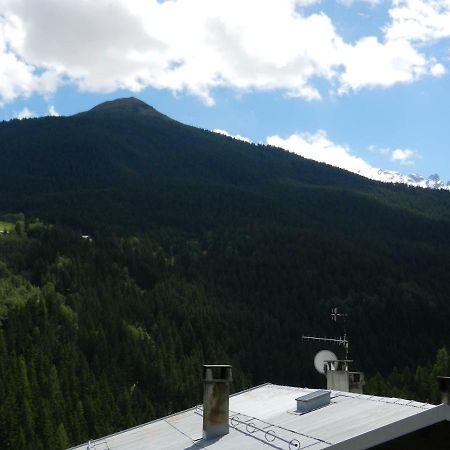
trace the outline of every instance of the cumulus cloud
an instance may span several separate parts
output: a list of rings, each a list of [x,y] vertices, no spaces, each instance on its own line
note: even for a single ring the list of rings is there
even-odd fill
[[[107,92],[122,89],[138,92],[146,87],[192,93],[211,106],[214,102],[213,89],[220,87],[230,88],[241,92],[281,90],[291,97],[298,97],[309,101],[321,99],[321,93],[315,83],[319,78],[341,94],[367,87],[388,87],[398,83],[411,82],[425,75],[440,76],[446,71],[440,62],[424,54],[415,43],[450,36],[448,24],[448,1],[395,1],[382,40],[367,35],[356,42],[346,42],[338,33],[331,18],[324,13],[310,12],[307,6],[319,2],[315,0],[176,0],[161,2],[154,0],[20,0],[0,0],[0,102],[7,102],[36,93],[49,94],[66,82],[86,91]]]
[[[403,183],[425,187],[429,187],[425,178],[412,175],[407,176],[395,171],[378,168],[373,166],[362,158],[354,155],[349,147],[344,144],[338,144],[332,141],[324,130],[319,130],[314,133],[295,133],[285,138],[275,135],[267,138],[267,144],[281,148],[309,159],[328,164],[360,175],[374,180],[391,183]],[[404,165],[410,165],[414,164],[414,159],[419,155],[415,150],[397,148],[397,149],[382,148],[372,145],[368,147],[371,152],[376,153],[388,158],[392,161]]]
[[[343,51],[343,59],[345,62],[345,69],[340,77],[342,82],[339,92],[344,93],[351,89],[356,90],[366,87],[388,87],[396,83],[413,81],[426,73],[428,64],[426,58],[415,50],[407,41],[389,41],[385,43],[380,43],[376,37],[368,37],[360,40],[353,46],[347,46]]]
[[[402,165],[413,165],[416,159],[420,157],[419,153],[417,151],[409,149],[403,149],[397,148],[393,150],[389,148],[383,147],[379,147],[375,145],[370,145],[368,148],[370,152],[378,154],[382,156],[391,161],[399,163]]]
[[[396,149],[392,151],[390,159],[394,161],[398,162],[403,165],[409,165],[414,164],[414,160],[412,159],[416,156],[416,152],[412,150],[408,149]]]
[[[295,133],[285,139],[277,135],[271,136],[267,138],[267,144],[283,148],[306,158],[321,162],[372,178],[376,177],[378,169],[373,167],[363,159],[352,154],[350,148],[346,145],[337,144],[331,141],[324,130],[320,130],[315,133]]]
[[[28,95],[32,92],[34,80],[33,67],[23,61],[13,52],[8,49],[9,43],[13,40],[17,40],[14,24],[4,18],[0,14],[0,104],[6,102],[13,100],[18,97]]]
[[[405,83],[412,82],[425,75],[440,77],[446,73],[445,67],[433,57],[427,57],[423,50],[426,45],[430,45],[438,40],[450,37],[450,0],[394,0],[392,7],[389,11],[390,21],[383,29],[383,40],[371,36],[364,37],[352,45],[344,45],[342,58],[344,69],[340,76],[341,84],[337,92],[342,93],[367,87],[388,87],[398,83]]]
[[[242,141],[250,143],[251,141],[250,139],[244,136],[238,134],[234,135],[231,134],[224,130],[218,129],[214,129],[213,132],[224,135],[228,137],[231,137],[235,139],[242,140]]]
[[[431,68],[430,71],[433,76],[438,77],[442,76],[446,74],[446,68],[440,63],[436,63],[438,64],[434,64]]]
[[[450,37],[450,0],[394,0],[393,5],[389,12],[391,19],[391,23],[385,27],[385,31],[387,39],[392,40],[396,40],[400,39],[410,41],[427,42]]]
[[[426,178],[416,174],[406,175],[397,171],[376,168],[362,158],[355,156],[346,144],[335,144],[322,129],[314,133],[296,133],[285,138],[275,135],[267,138],[267,144],[279,147],[309,159],[324,163],[350,171],[367,178],[387,183],[400,183],[418,187],[450,190],[450,182],[446,184],[440,180],[439,175],[435,174]],[[414,164],[413,158],[419,156],[416,151],[408,149],[399,149],[391,150],[387,148],[382,148],[370,144],[369,151],[388,157],[392,161],[405,165]]]
[[[20,120],[25,119],[37,117],[37,115],[26,107],[25,107],[18,113],[17,113],[15,117]]]
[[[60,114],[58,113],[53,105],[50,105],[48,109],[48,114],[49,116],[56,117],[60,116]]]
[[[18,119],[24,119],[41,117],[41,115],[34,112],[29,109],[28,107],[24,107],[21,111],[17,113],[14,117]],[[47,114],[49,116],[55,117],[59,117],[60,115],[56,110],[54,106],[49,104]]]

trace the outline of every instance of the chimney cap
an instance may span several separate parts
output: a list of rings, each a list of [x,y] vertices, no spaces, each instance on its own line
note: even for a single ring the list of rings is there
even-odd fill
[[[206,382],[223,382],[228,383],[232,381],[232,365],[214,365],[204,364],[203,367],[203,380]]]

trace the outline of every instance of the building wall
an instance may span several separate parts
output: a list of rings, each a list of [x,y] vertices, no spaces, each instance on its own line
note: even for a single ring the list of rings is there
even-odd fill
[[[430,426],[377,446],[371,448],[374,450],[421,450],[425,449],[432,450],[446,450],[450,449],[450,421],[445,421],[440,423]]]

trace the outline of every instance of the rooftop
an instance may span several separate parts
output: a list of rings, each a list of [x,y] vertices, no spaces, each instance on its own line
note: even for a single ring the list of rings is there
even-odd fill
[[[217,439],[202,440],[202,407],[198,406],[91,442],[72,448],[72,450],[85,450],[89,448],[99,450],[193,450],[205,448],[210,450],[273,449],[293,450],[299,448],[309,448],[316,450],[328,448],[349,450],[367,448],[421,428],[450,419],[450,406],[436,405],[401,399],[381,397],[335,391],[331,391],[331,404],[305,414],[296,413],[296,398],[318,391],[314,389],[299,388],[269,384],[265,384],[230,396],[230,433]]]

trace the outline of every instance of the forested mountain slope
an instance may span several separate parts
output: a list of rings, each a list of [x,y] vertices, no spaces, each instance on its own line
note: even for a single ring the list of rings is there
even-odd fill
[[[301,334],[340,334],[343,330],[329,320],[330,307],[339,306],[349,314],[348,327],[352,359],[368,376],[391,373],[393,366],[414,368],[433,361],[438,349],[449,344],[450,297],[450,193],[382,184],[273,148],[250,144],[180,124],[134,98],[105,103],[77,116],[3,122],[0,126],[0,226],[8,232],[0,234],[0,421],[0,448],[54,449],[111,432],[190,406],[200,400],[200,365],[205,362],[232,363],[236,373],[235,390],[266,381],[296,385],[319,385],[324,381],[315,373],[311,358],[320,347],[301,343]],[[377,377],[370,387],[396,393],[392,376],[386,385]],[[414,390],[413,376],[408,377],[408,391],[430,400],[428,389]],[[441,350],[439,368],[448,371],[448,365]]]
[[[228,220],[227,211],[238,216],[264,216],[273,221],[273,213],[283,213],[293,220],[323,220],[325,213],[334,218],[335,214],[357,217],[361,203],[368,209],[388,206],[400,209],[402,214],[412,212],[433,217],[450,219],[450,200],[447,192],[434,192],[376,183],[345,171],[311,161],[278,149],[251,144],[181,124],[168,118],[137,99],[123,99],[100,105],[87,112],[70,117],[52,117],[4,122],[0,124],[0,207],[4,210],[24,210],[53,218],[75,219],[80,216],[94,224],[137,226],[148,228],[148,222],[172,225],[186,208],[196,208],[210,217],[211,204],[217,204],[217,218],[211,219],[212,224]],[[137,214],[132,218],[123,218],[120,213]],[[366,221],[369,225],[375,222],[369,217]],[[183,228],[196,225],[189,222]],[[117,219],[110,222],[109,214]],[[335,216],[334,223],[341,222]]]

